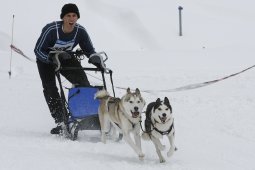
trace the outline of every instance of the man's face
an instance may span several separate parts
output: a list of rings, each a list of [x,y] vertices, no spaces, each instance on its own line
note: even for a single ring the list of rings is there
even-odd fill
[[[73,28],[76,22],[77,22],[78,18],[77,14],[75,13],[69,12],[71,13],[68,13],[63,17],[64,25],[71,26],[73,26]]]

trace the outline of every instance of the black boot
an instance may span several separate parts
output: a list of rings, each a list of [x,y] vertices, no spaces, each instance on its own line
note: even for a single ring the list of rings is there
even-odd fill
[[[50,133],[53,134],[62,134],[63,132],[62,125],[60,124],[58,124],[55,128],[51,129]]]

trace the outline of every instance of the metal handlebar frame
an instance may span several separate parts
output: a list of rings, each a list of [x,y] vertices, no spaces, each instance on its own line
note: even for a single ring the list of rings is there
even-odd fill
[[[56,68],[55,70],[55,74],[59,83],[60,91],[60,95],[62,104],[68,109],[68,105],[63,88],[61,81],[60,72],[62,70],[77,70],[96,71],[100,71],[102,75],[104,89],[107,90],[106,84],[105,77],[104,73],[110,74],[111,81],[112,85],[112,88],[114,96],[115,98],[115,94],[114,87],[112,77],[112,70],[109,69],[105,67],[104,69],[96,68],[89,68],[81,67],[83,68],[71,67],[67,67],[63,68],[61,67],[61,63],[59,57],[59,56],[61,53],[65,53],[65,51],[59,51],[55,50],[50,53],[55,55],[51,56],[53,57],[53,60],[55,60]],[[69,111],[63,108],[63,118],[66,130],[64,130],[66,136],[71,137],[72,135],[70,132],[70,130],[68,124],[68,118],[69,120],[70,113]],[[71,56],[75,56],[78,59],[80,59],[80,55],[81,56],[85,55],[79,51],[78,54],[76,50],[76,52],[68,52]],[[103,61],[105,62],[108,58],[108,57],[105,52],[102,52],[91,55],[91,56],[96,55],[97,55],[101,57],[102,53],[106,58]]]

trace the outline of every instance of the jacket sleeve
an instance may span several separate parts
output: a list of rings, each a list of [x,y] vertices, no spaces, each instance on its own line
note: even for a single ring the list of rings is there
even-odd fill
[[[48,23],[48,25],[43,28],[40,36],[37,41],[36,45],[34,49],[34,52],[37,58],[38,59],[44,62],[49,63],[48,56],[48,55],[50,51],[49,47],[52,47],[54,43],[53,36],[52,32],[53,32],[51,28]]]
[[[79,43],[80,48],[83,50],[84,54],[88,57],[92,54],[96,53],[91,40],[86,30],[82,27],[81,29],[80,27],[80,36],[78,36],[82,38],[81,39]]]

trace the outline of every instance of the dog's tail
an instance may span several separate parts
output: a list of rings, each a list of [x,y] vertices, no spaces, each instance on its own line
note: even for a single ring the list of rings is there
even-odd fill
[[[95,94],[94,98],[97,99],[102,99],[107,98],[111,95],[105,90],[100,90]]]
[[[143,132],[142,135],[142,139],[148,141],[146,140],[150,140],[150,134],[149,133]]]

